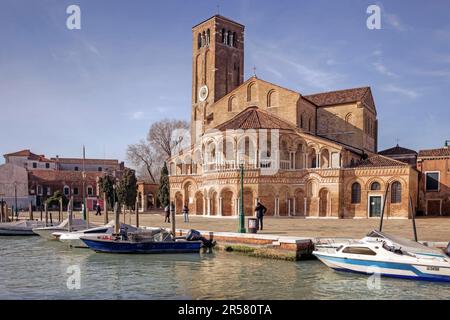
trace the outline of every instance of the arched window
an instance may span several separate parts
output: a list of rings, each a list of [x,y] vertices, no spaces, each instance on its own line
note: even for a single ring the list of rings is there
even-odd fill
[[[351,193],[351,203],[353,204],[357,204],[361,202],[361,187],[359,183],[357,182],[356,182],[352,184]]]
[[[210,44],[210,29],[207,29],[206,38],[206,45],[209,46]]]
[[[371,184],[371,188],[369,188],[373,191],[377,191],[381,189],[381,186],[379,182],[374,182]]]
[[[234,32],[233,34],[230,30],[228,33],[229,40],[228,41],[228,45],[233,46],[234,40]]]
[[[221,31],[222,43],[226,44],[225,43],[226,41],[225,30],[226,29],[222,29]]]
[[[255,83],[252,83],[248,85],[247,92],[247,100],[248,102],[256,100],[256,90]]]
[[[92,186],[88,186],[87,188],[87,192],[88,196],[92,196],[93,194],[93,187]]]
[[[236,48],[237,48],[237,45],[236,32],[233,32],[233,41],[232,46]]]
[[[201,36],[200,32],[198,35],[198,49],[200,49],[202,45]]]
[[[274,90],[270,90],[272,91],[269,91],[267,99],[267,106],[269,107],[273,107],[277,106],[277,92]]]
[[[65,196],[69,196],[70,194],[70,188],[68,186],[64,186],[63,191],[63,192]]]
[[[393,181],[391,188],[392,188],[391,193],[391,203],[401,203],[401,196],[402,198],[401,191],[402,193],[401,187],[401,183],[397,181],[395,181],[394,183]]]
[[[350,125],[352,124],[353,118],[352,120],[353,116],[352,113],[348,113],[345,118],[345,121]]]
[[[237,98],[235,96],[231,96],[233,97],[230,97],[228,105],[228,112],[236,111],[237,107]]]

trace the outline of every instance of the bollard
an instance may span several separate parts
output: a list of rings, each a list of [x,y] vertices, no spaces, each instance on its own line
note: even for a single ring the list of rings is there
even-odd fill
[[[43,221],[43,208],[41,203],[40,208],[40,221]]]

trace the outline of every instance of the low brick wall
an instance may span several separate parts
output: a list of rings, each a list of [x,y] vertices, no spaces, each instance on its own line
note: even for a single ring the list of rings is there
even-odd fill
[[[282,236],[262,234],[252,234],[248,233],[244,234],[236,233],[203,231],[199,230],[203,237],[215,240],[217,244],[223,247],[229,245],[246,246],[261,249],[266,249],[271,251],[270,257],[276,257],[276,253],[279,252],[281,258],[287,254],[295,257],[298,260],[312,258],[313,242],[311,238],[295,237]],[[177,236],[185,236],[189,230],[185,229],[177,229]],[[256,255],[260,257],[264,255]]]

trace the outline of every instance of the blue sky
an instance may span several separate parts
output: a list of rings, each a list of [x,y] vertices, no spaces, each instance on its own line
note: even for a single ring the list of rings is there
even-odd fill
[[[165,118],[177,118],[189,120],[191,96],[191,27],[216,13],[219,2],[221,14],[246,25],[245,60],[245,78],[251,76],[255,65],[259,77],[305,94],[369,85],[372,89],[378,111],[380,149],[394,146],[399,138],[401,146],[417,149],[441,147],[446,139],[450,139],[450,2],[445,0],[423,1],[363,1],[357,0],[335,1],[188,0],[145,1],[105,0],[76,1],[50,0],[0,0],[0,154],[27,148],[51,156],[80,156],[85,143],[88,157],[125,159],[126,146],[145,137],[151,122]],[[66,25],[66,7],[74,3],[81,7],[82,30],[67,30]],[[370,30],[366,28],[367,6],[377,3],[382,9],[382,30]]]

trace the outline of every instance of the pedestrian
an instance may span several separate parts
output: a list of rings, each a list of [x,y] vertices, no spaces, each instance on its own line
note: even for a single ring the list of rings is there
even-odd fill
[[[97,203],[96,208],[96,215],[100,215],[101,217],[101,208],[100,204]]]
[[[258,202],[256,207],[255,208],[256,217],[258,222],[259,230],[263,230],[263,218],[266,212],[267,212],[267,208],[264,206],[259,202]]]
[[[189,209],[187,205],[185,205],[183,209],[184,222],[189,222]]]
[[[165,222],[171,223],[170,222],[170,208],[168,203],[164,209],[165,213]]]

